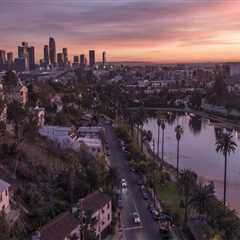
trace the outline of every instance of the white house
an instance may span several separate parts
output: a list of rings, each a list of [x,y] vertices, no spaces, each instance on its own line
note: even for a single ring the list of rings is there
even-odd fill
[[[50,139],[59,143],[62,148],[70,148],[76,151],[79,151],[80,149],[81,144],[85,144],[93,155],[102,155],[104,151],[103,150],[103,145],[101,139],[97,136],[95,136],[99,129],[93,129],[87,134],[86,129],[79,130],[80,133],[84,133],[84,137],[78,134],[71,133],[71,127],[67,127],[53,126],[46,125],[39,129],[39,131],[40,135],[44,136]],[[87,135],[92,135],[90,136]]]

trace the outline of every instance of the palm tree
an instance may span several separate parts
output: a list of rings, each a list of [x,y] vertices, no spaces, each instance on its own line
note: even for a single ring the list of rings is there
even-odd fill
[[[179,174],[179,145],[181,137],[183,133],[183,129],[182,126],[178,125],[177,125],[175,129],[176,136],[177,142],[177,178]]]
[[[161,120],[159,119],[157,120],[158,132],[157,146],[157,155],[159,158],[159,149],[160,145],[159,147],[160,143],[160,130]]]
[[[65,152],[69,151],[65,156],[64,160],[66,165],[66,167],[69,172],[69,180],[70,196],[70,200],[72,204],[73,202],[73,198],[75,181],[75,177],[76,171],[81,169],[81,165],[80,160],[77,154],[74,152],[70,150],[68,150]]]
[[[226,206],[226,195],[227,177],[227,157],[232,153],[230,152],[235,152],[237,144],[232,140],[233,136],[229,133],[223,133],[221,137],[216,141],[216,151],[222,153],[224,157],[225,162],[224,167],[224,206]]]
[[[193,208],[194,206],[197,210],[199,214],[199,216],[207,212],[209,202],[213,199],[214,199],[214,193],[215,193],[214,189],[214,185],[212,182],[206,185],[200,184],[199,185],[196,190],[193,196],[192,202]]]
[[[180,186],[183,193],[183,199],[182,203],[184,208],[184,223],[186,224],[188,220],[188,211],[189,207],[192,202],[193,197],[193,193],[195,192],[196,183],[197,179],[197,175],[193,172],[189,170],[183,170],[180,176],[179,181]]]
[[[162,166],[163,165],[164,159],[164,137],[165,123],[163,119],[161,122],[162,136],[162,160],[161,158],[162,162]]]

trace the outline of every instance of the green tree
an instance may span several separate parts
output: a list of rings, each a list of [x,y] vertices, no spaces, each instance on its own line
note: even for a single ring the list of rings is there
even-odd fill
[[[164,159],[164,136],[165,126],[165,122],[163,119],[161,122],[162,136],[162,157],[161,161],[162,159],[162,164],[161,169],[163,167]]]
[[[214,184],[212,183],[210,183],[206,185],[200,184],[198,185],[195,192],[193,194],[192,204],[197,210],[199,214],[200,215],[201,215],[207,212],[208,207],[208,203],[214,198],[214,192],[215,194],[214,188]]]
[[[4,75],[3,80],[3,84],[5,88],[15,87],[16,86],[18,81],[16,73],[12,71],[9,71]]]
[[[177,142],[177,178],[179,174],[179,148],[181,136],[182,136],[184,131],[183,130],[182,126],[178,125],[177,125],[175,129],[176,136]]]
[[[9,120],[14,122],[15,126],[15,135],[18,141],[19,139],[19,137],[23,137],[18,135],[21,133],[19,131],[19,124],[24,120],[26,116],[26,112],[24,108],[22,107],[21,103],[17,102],[18,101],[14,101],[8,105],[7,114]]]
[[[70,150],[67,150],[67,153],[65,158],[64,156],[64,161],[66,165],[67,169],[69,172],[69,183],[70,195],[70,199],[71,203],[73,203],[74,197],[75,179],[76,171],[81,171],[81,163],[79,158],[77,154],[74,152]]]
[[[189,170],[183,170],[180,175],[179,182],[179,184],[183,194],[183,199],[182,204],[184,208],[184,223],[186,224],[188,220],[188,215],[189,207],[192,202],[193,198],[193,192],[194,194],[197,179],[197,175],[191,171]]]
[[[233,140],[233,136],[229,133],[223,133],[221,137],[216,141],[216,151],[222,153],[224,157],[224,206],[226,206],[226,196],[227,178],[227,168],[228,156],[233,152],[235,152],[237,145]]]
[[[159,158],[159,154],[160,150],[159,152],[160,144],[160,132],[161,120],[159,119],[157,119],[158,132],[157,139],[157,155]]]

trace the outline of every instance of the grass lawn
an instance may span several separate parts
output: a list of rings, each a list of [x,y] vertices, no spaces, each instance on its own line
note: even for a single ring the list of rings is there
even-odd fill
[[[178,192],[177,187],[175,183],[171,181],[167,181],[165,184],[165,186],[159,186],[158,184],[157,190],[157,194],[158,198],[160,201],[163,208],[163,209],[172,214],[176,217],[176,223],[179,224],[183,222],[184,218],[184,209],[180,207],[181,197],[180,193]]]

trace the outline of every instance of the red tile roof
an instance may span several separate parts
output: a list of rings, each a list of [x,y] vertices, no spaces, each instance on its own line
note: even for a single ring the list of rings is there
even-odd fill
[[[80,200],[80,204],[82,209],[86,211],[86,210],[90,210],[94,212],[95,212],[103,207],[108,203],[112,200],[111,199],[110,196],[104,193],[97,191],[88,195],[84,198]]]
[[[71,213],[69,212],[65,212],[61,214],[60,214],[49,223],[43,226],[40,230],[41,238],[39,239],[44,240],[64,240],[66,236],[67,236],[75,229],[76,229],[79,224],[79,220]]]

